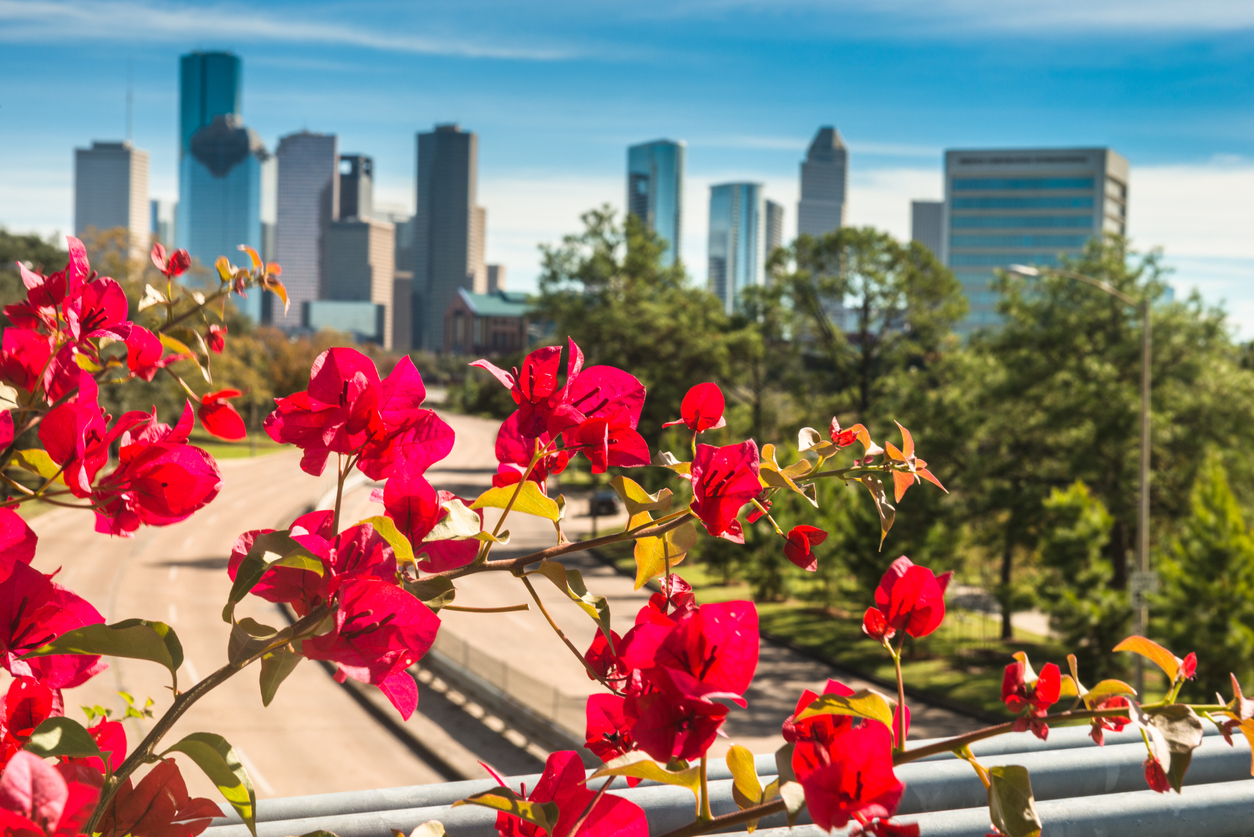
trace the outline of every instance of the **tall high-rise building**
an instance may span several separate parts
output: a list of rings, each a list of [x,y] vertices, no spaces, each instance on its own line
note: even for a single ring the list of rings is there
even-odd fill
[[[838,130],[830,125],[820,128],[809,148],[806,159],[801,164],[801,195],[798,207],[798,235],[822,236],[843,226],[845,222],[848,178],[848,151]]]
[[[323,299],[327,229],[338,218],[340,177],[337,135],[302,132],[281,137],[276,152],[278,164],[276,197],[275,246],[276,259],[283,268],[283,279],[291,306],[286,318],[276,314],[273,321],[287,328],[299,327],[303,303]]]
[[[374,217],[372,179],[373,181],[373,159],[362,155],[340,155],[340,181],[339,192],[340,196],[339,219],[345,219]]]
[[[762,285],[764,281],[765,211],[762,194],[762,185],[757,183],[730,183],[711,186],[709,211],[708,264],[708,287],[722,302],[727,313],[732,314],[738,306],[743,289],[752,285]]]
[[[117,142],[93,141],[92,148],[75,150],[75,234],[80,237],[90,228],[101,231],[117,228],[127,229],[130,254],[132,258],[144,258],[150,241],[149,190],[149,153],[133,147],[129,141]]]
[[[228,52],[193,52],[180,58],[180,161],[188,153],[192,136],[201,129],[211,124],[216,117],[225,115],[242,116],[242,63],[238,56]]]
[[[207,126],[193,134],[188,153],[181,166],[180,199],[177,212],[177,243],[205,266],[212,266],[219,255],[239,264],[243,255],[237,249],[240,244],[262,251],[263,170],[273,163],[257,133],[243,126],[234,115],[219,115]],[[240,310],[258,322],[262,319],[262,293],[253,290],[246,299],[234,295],[232,299]]]
[[[1058,266],[1061,255],[1079,255],[1089,240],[1110,233],[1126,233],[1129,167],[1126,159],[1109,148],[1076,148],[1072,149],[952,150],[945,153],[945,204],[942,221],[941,260],[951,268],[963,286],[970,306],[967,318],[957,327],[962,333],[1001,322],[996,310],[996,293],[989,288],[996,269],[1015,264]]]
[[[169,201],[162,201],[158,199],[151,199],[149,203],[150,209],[150,232],[154,239],[161,242],[170,251],[175,245],[172,237],[173,227],[171,220],[174,212],[174,208]]]
[[[928,247],[939,260],[942,253],[942,234],[944,201],[932,201],[916,200],[911,202],[911,240],[916,241]]]
[[[764,247],[767,258],[773,250],[783,245],[784,241],[784,206],[768,199],[764,199],[765,223],[764,232],[765,238]]]
[[[393,347],[394,325],[393,321],[395,249],[393,224],[368,218],[353,218],[331,222],[325,234],[325,281],[321,300],[307,300],[303,305],[305,325],[312,328],[327,326],[352,331],[389,349]],[[359,321],[375,324],[373,333],[367,333],[360,327],[345,327]],[[323,321],[315,322],[321,316]]]
[[[487,273],[484,261],[485,211],[477,205],[477,135],[454,124],[446,124],[417,135],[417,177],[416,212],[413,222],[412,330],[414,347],[439,352],[444,346],[444,314],[460,288],[483,294],[487,289]]]
[[[682,245],[683,188],[686,146],[685,142],[662,139],[629,147],[627,166],[627,211],[635,215],[666,241],[667,246],[662,257],[663,265],[670,267],[679,258]]]

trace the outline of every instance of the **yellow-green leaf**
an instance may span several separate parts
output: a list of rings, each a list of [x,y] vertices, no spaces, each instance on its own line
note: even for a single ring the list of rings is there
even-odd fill
[[[462,540],[478,537],[482,527],[482,522],[477,514],[467,507],[459,499],[453,499],[442,505],[448,512],[446,516],[438,522],[424,538],[423,543],[447,540]]]
[[[1171,652],[1151,640],[1141,636],[1134,635],[1120,642],[1113,650],[1117,651],[1131,651],[1149,659],[1157,665],[1166,673],[1169,680],[1174,682],[1178,674],[1181,661]]]
[[[46,450],[39,448],[14,451],[12,462],[22,468],[36,474],[46,480],[56,477],[55,481],[64,484],[64,479],[60,475],[62,470],[50,457]]]
[[[537,570],[527,573],[532,575],[538,572],[546,577],[592,618],[598,623],[607,638],[611,635],[609,603],[604,596],[591,594],[586,588],[580,571],[568,568],[556,561],[545,560],[539,564]]]
[[[393,548],[397,562],[403,564],[413,564],[415,559],[412,546],[407,538],[401,533],[391,518],[382,515],[363,519],[360,523],[369,525]]]
[[[996,766],[988,770],[990,783],[988,789],[989,814],[994,825],[1008,837],[1040,837],[1042,823],[1035,809],[1030,780],[1027,769],[1017,765]]]
[[[802,452],[812,451],[821,457],[825,458],[834,455],[838,450],[837,446],[822,437],[818,430],[808,427],[804,427],[798,433],[798,450]]]
[[[889,500],[883,481],[877,474],[865,474],[859,479],[872,495],[881,524],[881,534],[880,549],[882,549],[883,542],[895,519],[895,508]]]
[[[290,303],[286,289],[282,282],[275,280],[271,280],[267,282],[266,287],[282,299],[284,306],[285,315],[290,307]]]
[[[669,510],[673,493],[670,488],[663,488],[654,494],[649,494],[638,484],[629,478],[620,475],[611,480],[610,484],[623,500],[629,515],[634,516],[647,511],[657,511],[664,513]]]
[[[173,752],[179,752],[191,758],[214,784],[239,815],[251,832],[256,837],[255,817],[256,799],[253,785],[237,754],[228,742],[220,735],[202,732],[188,735],[168,749],[161,757],[166,756]]]
[[[46,719],[37,726],[23,748],[41,757],[100,757],[101,753],[95,741],[84,727],[73,719],[59,716]]]
[[[494,789],[476,794],[453,803],[453,807],[468,804],[480,805],[515,816],[552,834],[559,817],[558,805],[552,802],[530,802],[508,788],[499,787]]]
[[[589,782],[593,779],[611,776],[620,776],[643,779],[686,788],[694,794],[694,803],[698,800],[700,789],[700,768],[696,766],[677,771],[671,771],[654,761],[646,753],[635,751],[623,755],[608,762],[589,777]]]
[[[160,304],[164,304],[168,301],[164,294],[149,284],[145,284],[145,290],[144,295],[138,305],[138,310],[142,312],[148,308]]]
[[[760,779],[757,775],[753,753],[743,746],[732,744],[726,755],[726,763],[733,779],[733,794],[738,807],[743,810],[762,803],[763,791]]]
[[[215,262],[215,267],[223,283],[231,282],[235,274],[236,269],[225,256],[219,256]]]
[[[869,689],[862,689],[849,696],[830,694],[821,695],[801,712],[797,717],[799,721],[822,714],[845,715],[877,720],[892,729],[894,706],[884,695]]]
[[[479,496],[470,508],[474,509],[487,508],[506,508],[517,491],[517,498],[513,500],[512,510],[522,513],[540,517],[556,522],[561,517],[557,502],[543,494],[538,484],[530,480],[526,480],[511,486],[505,486],[489,489]]]
[[[1085,693],[1084,698],[1086,704],[1091,708],[1097,704],[1111,697],[1119,695],[1133,697],[1137,694],[1134,688],[1122,681],[1114,679],[1108,679],[1100,682],[1092,689]]]

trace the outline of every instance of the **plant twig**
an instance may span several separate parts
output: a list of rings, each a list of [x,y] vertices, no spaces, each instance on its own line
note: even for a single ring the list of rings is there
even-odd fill
[[[547,610],[529,578],[523,574],[521,580],[551,627],[557,635],[583,665],[590,675],[604,686],[613,690],[601,675],[596,672],[587,661],[582,653],[565,634]]]

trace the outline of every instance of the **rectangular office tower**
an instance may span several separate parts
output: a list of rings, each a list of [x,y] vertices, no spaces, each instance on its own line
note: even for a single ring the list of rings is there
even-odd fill
[[[761,183],[729,183],[711,187],[709,213],[708,256],[708,287],[722,302],[725,310],[729,315],[737,309],[744,289],[751,285],[762,285],[764,281],[765,211]]]
[[[628,147],[627,211],[639,218],[665,241],[667,245],[662,257],[663,266],[671,267],[679,257],[682,245],[682,203],[686,145],[683,141],[675,141],[663,139]]]
[[[325,280],[322,299],[305,301],[302,310],[302,325],[313,330],[325,327],[352,332],[360,340],[374,342],[387,349],[393,348],[393,328],[395,227],[391,223],[365,218],[332,221],[326,231]]]
[[[916,200],[911,202],[911,240],[921,243],[930,249],[939,260],[943,251],[942,245],[943,235],[942,231],[944,202]]]
[[[1071,149],[1001,150],[952,150],[945,153],[945,210],[943,220],[942,261],[950,267],[962,284],[970,305],[969,314],[957,329],[963,333],[1000,322],[995,292],[989,288],[996,269],[1015,264],[1050,266],[1061,264],[1061,256],[1078,256],[1090,239],[1109,233],[1125,234],[1129,168],[1126,158],[1107,148]]]
[[[844,225],[846,210],[848,178],[848,151],[838,130],[830,125],[820,128],[809,148],[806,159],[801,163],[800,186],[800,200],[798,206],[798,235],[809,235],[816,238],[833,231]]]
[[[340,155],[339,219],[368,218],[373,217],[373,159],[363,155]]]
[[[276,311],[274,323],[288,329],[300,328],[303,304],[323,298],[325,239],[329,224],[338,219],[340,178],[337,136],[303,131],[280,138],[275,157],[278,163],[275,232],[275,258],[283,268],[282,278],[286,287],[291,307],[286,316]]]
[[[444,315],[460,287],[479,294],[487,291],[487,273],[484,261],[485,211],[477,205],[477,135],[454,124],[446,124],[417,135],[417,209],[413,222],[413,276],[411,288],[413,347],[440,352],[444,345]]]
[[[120,227],[127,230],[130,258],[145,258],[150,239],[150,223],[148,199],[149,181],[149,156],[147,152],[134,148],[129,141],[117,142],[93,141],[91,149],[75,149],[75,235],[81,238],[90,228],[100,232]]]

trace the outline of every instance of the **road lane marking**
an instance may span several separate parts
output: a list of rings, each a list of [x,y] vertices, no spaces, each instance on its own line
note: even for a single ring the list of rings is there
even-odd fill
[[[234,746],[233,748],[241,764],[246,770],[254,785],[269,795],[275,795],[274,789],[247,756],[243,750],[238,746]]]
[[[175,625],[178,620],[178,615],[177,606],[172,602],[168,604],[168,619],[170,625]]]
[[[168,578],[172,582],[176,579],[179,571],[178,565],[171,565],[169,569]]]
[[[199,682],[201,678],[196,668],[190,659],[185,657],[183,661],[183,666],[192,681],[192,685]]]

